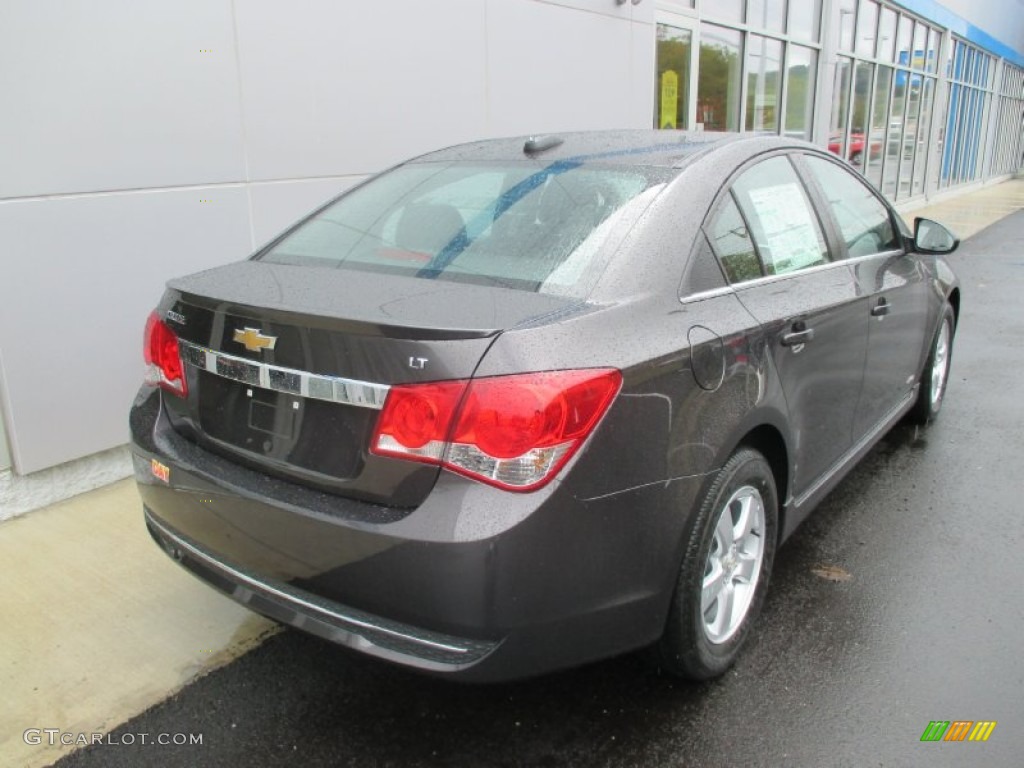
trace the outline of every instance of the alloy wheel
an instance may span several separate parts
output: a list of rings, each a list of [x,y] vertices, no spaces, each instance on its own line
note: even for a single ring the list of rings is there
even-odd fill
[[[701,597],[701,609],[704,633],[712,644],[726,643],[742,626],[753,599],[760,575],[765,546],[764,534],[765,524],[764,504],[760,491],[748,485],[738,489],[724,505],[715,524],[712,543],[705,566]]]

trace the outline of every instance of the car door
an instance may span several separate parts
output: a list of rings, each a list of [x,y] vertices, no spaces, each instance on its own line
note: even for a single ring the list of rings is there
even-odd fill
[[[833,217],[840,241],[838,249],[847,260],[856,277],[860,292],[868,299],[869,326],[868,345],[863,384],[858,401],[853,429],[855,440],[885,424],[894,410],[910,398],[921,367],[926,344],[929,286],[924,268],[914,255],[907,253],[892,211],[864,181],[842,165],[826,158],[807,154],[802,159],[819,189],[828,209],[824,215]]]
[[[787,402],[793,463],[792,493],[798,499],[851,448],[853,422],[867,346],[868,307],[847,264],[832,261],[819,219],[802,183],[787,155],[775,155],[744,170],[733,182],[710,223],[707,234],[739,299],[762,327],[762,341],[780,381]]]

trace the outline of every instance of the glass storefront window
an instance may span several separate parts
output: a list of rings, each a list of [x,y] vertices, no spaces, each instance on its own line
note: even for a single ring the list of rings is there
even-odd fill
[[[865,175],[878,187],[881,187],[883,162],[885,158],[885,151],[887,136],[889,97],[893,76],[893,71],[891,67],[880,65],[877,69],[873,98],[872,115],[869,132],[869,141],[870,151],[868,155]]]
[[[915,27],[913,42],[913,54],[911,58],[911,66],[917,69],[922,70],[926,69],[926,49],[928,28],[919,21]]]
[[[854,41],[856,0],[837,0],[834,12],[834,23],[837,27],[837,36],[839,48],[844,51],[852,52],[854,48]]]
[[[855,50],[857,54],[868,57],[872,57],[875,51],[876,33],[879,5],[871,0],[861,0],[857,21]]]
[[[973,158],[976,145],[976,139],[975,132],[980,121],[980,116],[978,112],[978,92],[971,88],[965,88],[963,91],[961,124],[959,132],[960,140],[955,148],[958,156],[956,175],[958,181],[970,181],[974,176]]]
[[[910,53],[913,42],[913,19],[905,15],[900,17],[898,28],[897,37],[896,63],[909,66],[911,57]]]
[[[901,199],[910,194],[914,163],[919,143],[920,111],[921,98],[924,78],[914,73],[909,78],[905,101],[904,122],[904,128],[900,156],[900,166],[896,196]]]
[[[705,2],[702,8],[703,13],[709,17],[718,20],[727,22],[740,23],[744,23],[744,4],[745,0],[713,0],[713,2]]]
[[[886,62],[895,62],[893,53],[896,41],[897,15],[892,9],[883,7],[880,14],[878,37],[878,58]]]
[[[786,7],[785,0],[749,0],[747,15],[747,24],[751,27],[781,33],[785,31],[786,13]]]
[[[937,70],[937,65],[939,53],[940,41],[941,39],[939,33],[934,29],[930,29],[928,34],[927,57],[926,65],[928,73],[935,73]]]
[[[657,24],[657,69],[658,75],[656,83],[654,127],[664,129],[688,129],[689,87],[690,65],[692,39],[690,31],[664,24]]]
[[[977,65],[978,61],[975,49],[971,48],[967,48],[966,51],[965,70],[963,78],[965,81],[972,84],[977,82]]]
[[[902,155],[906,85],[909,75],[906,71],[897,70],[895,75],[885,150],[886,155],[882,183],[882,191],[893,200],[896,195],[900,159]]]
[[[788,8],[789,12],[788,34],[795,39],[817,42],[819,38],[819,34],[821,11],[821,0],[790,0]]]
[[[828,150],[842,157],[847,157],[846,144],[847,106],[849,101],[852,60],[845,57],[839,57],[836,65],[833,92],[833,100],[830,121],[830,128]]]
[[[856,167],[863,168],[870,153],[870,145],[868,113],[874,65],[868,62],[857,61],[854,72],[852,112],[849,135],[847,139],[847,152],[846,156],[850,163]]]
[[[741,74],[741,33],[736,30],[705,23],[701,27],[698,78],[697,111],[697,122],[703,124],[705,131],[734,131],[739,129],[739,117]]]
[[[779,126],[779,107],[781,84],[782,42],[750,33],[748,37],[746,53],[747,91],[745,130],[777,133]]]
[[[923,84],[917,146],[917,156],[915,161],[911,194],[916,195],[924,192],[925,174],[929,152],[928,142],[930,134],[935,82],[934,78],[926,77]]]
[[[811,136],[816,80],[816,70],[817,52],[812,49],[790,44],[788,52],[788,82],[785,113],[785,136],[809,140]]]
[[[1022,120],[1024,113],[1024,71],[1005,61],[1001,82],[995,119],[996,125],[996,138],[991,169],[993,175],[1011,173],[1024,166],[1022,150],[1024,143],[1024,134],[1021,130]]]

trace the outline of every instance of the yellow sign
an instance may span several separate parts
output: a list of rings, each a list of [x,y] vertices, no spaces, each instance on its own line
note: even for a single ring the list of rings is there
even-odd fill
[[[678,97],[678,74],[672,70],[666,70],[661,77],[660,110],[659,125],[661,129],[669,128],[673,129],[677,128]]]

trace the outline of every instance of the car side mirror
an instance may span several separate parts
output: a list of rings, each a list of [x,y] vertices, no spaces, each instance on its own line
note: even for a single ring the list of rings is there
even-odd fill
[[[949,254],[956,250],[960,243],[959,239],[949,230],[942,225],[932,220],[920,217],[916,217],[914,221],[914,228],[913,249],[917,252],[927,254]]]

